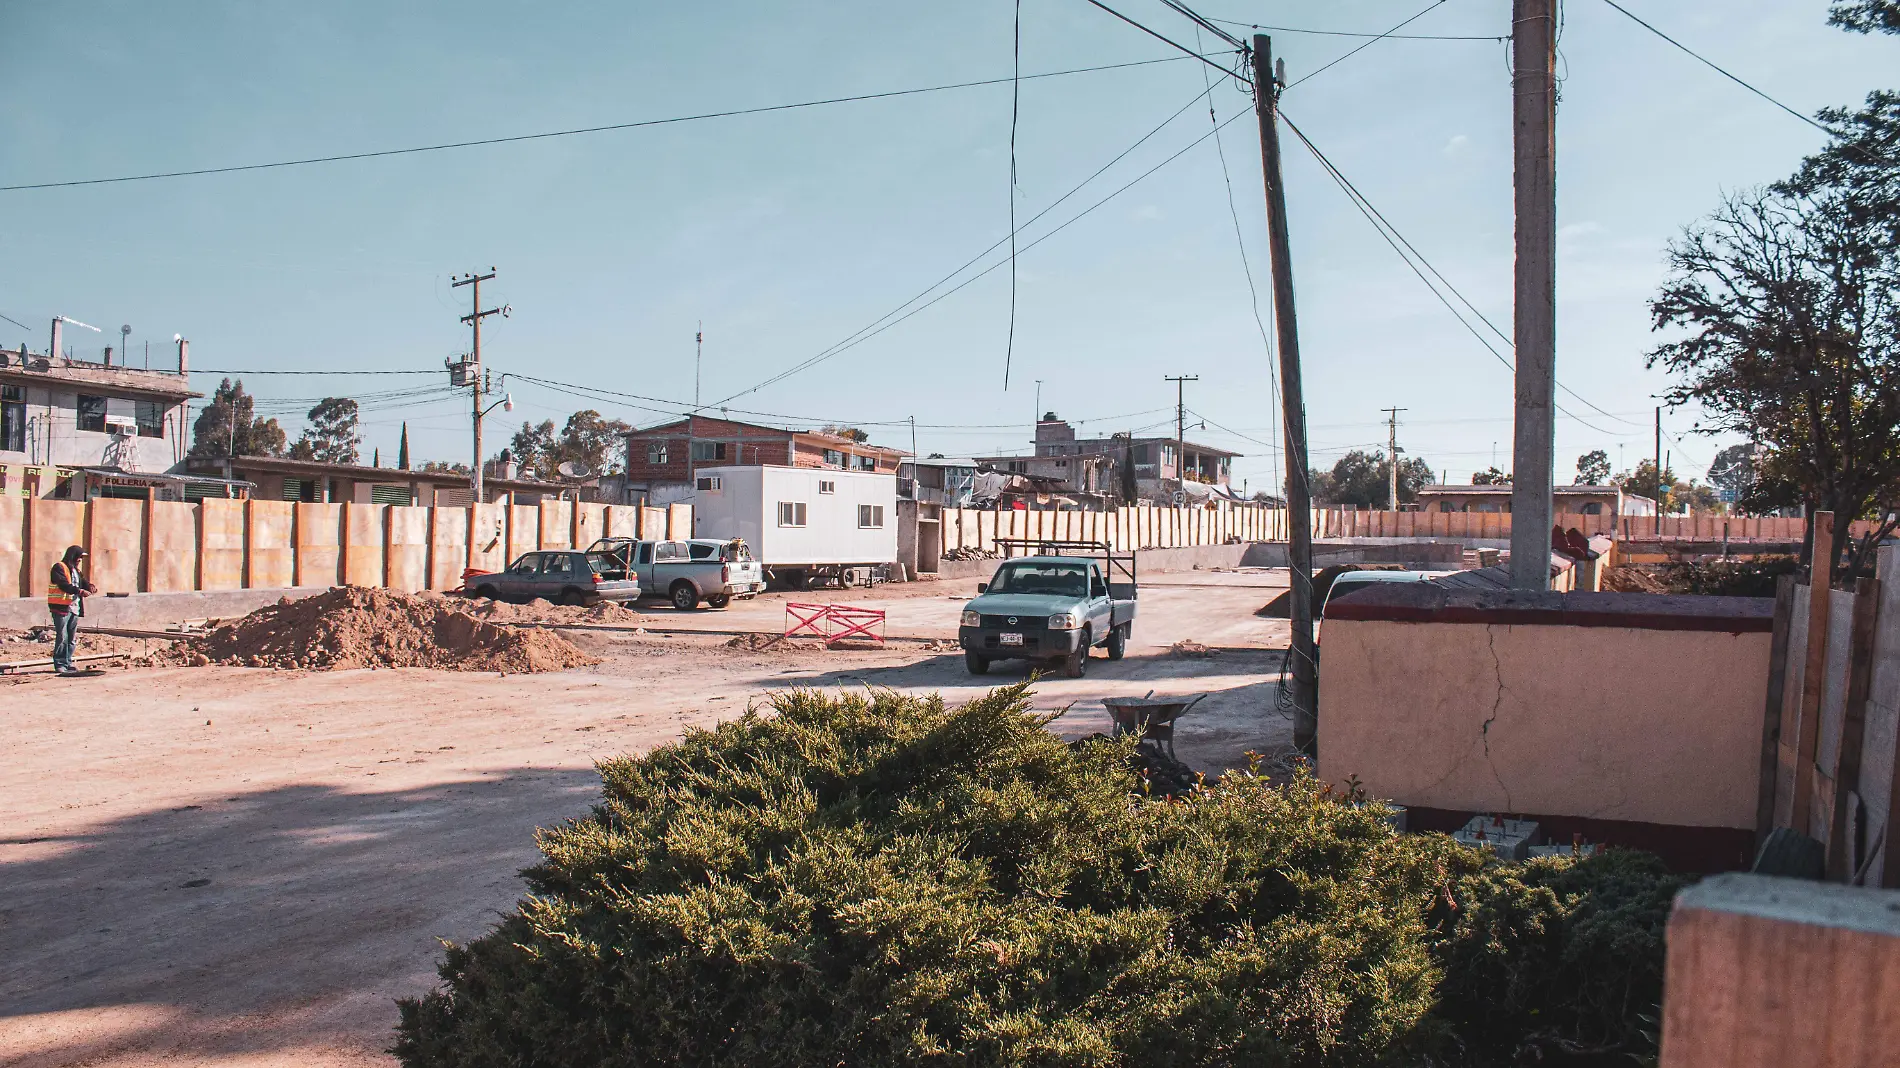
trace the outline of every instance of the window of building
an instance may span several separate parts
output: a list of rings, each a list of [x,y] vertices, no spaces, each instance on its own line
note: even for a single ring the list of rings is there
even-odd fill
[[[668,452],[667,443],[662,441],[656,441],[647,443],[647,463],[662,465],[668,463]]]
[[[693,441],[691,451],[692,459],[696,462],[719,461],[725,460],[727,455],[727,446],[725,442],[703,441]]]
[[[842,451],[833,449],[823,450],[823,462],[828,465],[842,467],[845,462],[845,456]]]
[[[778,525],[782,527],[791,527],[802,528],[807,525],[807,506],[805,502],[792,502],[780,501],[778,505]]]
[[[411,488],[405,485],[373,485],[370,491],[371,502],[377,504],[409,506],[415,503]]]
[[[304,501],[305,487],[310,484],[304,480],[287,477],[284,480],[282,499],[286,501]]]
[[[874,471],[876,468],[876,458],[873,456],[865,456],[861,455],[853,457],[851,466],[855,469],[859,470]]]
[[[835,494],[836,490],[836,482],[832,480],[820,480],[818,492],[821,494]]]
[[[165,437],[165,419],[168,408],[164,402],[140,400],[135,402],[135,417],[138,437],[161,438]]]
[[[880,505],[867,505],[859,505],[858,514],[858,524],[860,528],[882,528],[884,524],[884,507]]]
[[[24,399],[24,387],[12,386],[0,386],[0,450],[20,452],[25,452],[26,413]]]
[[[77,430],[104,433],[106,429],[107,401],[104,397],[81,394],[77,396]]]
[[[696,491],[711,492],[722,490],[722,479],[716,475],[696,478]]]

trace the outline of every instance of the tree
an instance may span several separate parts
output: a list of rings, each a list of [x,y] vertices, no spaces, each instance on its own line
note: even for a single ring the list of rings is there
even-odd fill
[[[1831,561],[1838,559],[1848,540],[1848,521],[1900,506],[1900,255],[1876,222],[1843,196],[1822,190],[1811,195],[1764,191],[1731,197],[1708,219],[1688,229],[1669,249],[1669,276],[1651,308],[1655,329],[1684,329],[1688,336],[1658,346],[1647,358],[1679,378],[1667,395],[1673,406],[1697,401],[1709,419],[1706,429],[1744,434],[1775,453],[1811,508],[1833,511],[1838,518],[1833,545],[1818,548]]]
[[[1900,33],[1900,0],[1836,0],[1830,11],[1828,24],[1863,33],[1879,32]]]
[[[1578,457],[1576,464],[1578,484],[1594,486],[1603,485],[1610,475],[1611,468],[1606,451],[1598,449],[1584,454]]]
[[[1730,495],[1730,499],[1739,503],[1747,492],[1754,479],[1754,460],[1755,446],[1751,443],[1741,443],[1724,449],[1717,453],[1707,475],[1710,483]]]
[[[545,420],[539,426],[524,421],[519,431],[512,437],[508,447],[524,478],[533,477],[545,469],[550,476],[558,462],[558,443],[555,425],[552,420]]]
[[[1471,485],[1512,485],[1512,475],[1499,469],[1494,465],[1485,471],[1474,473]]]
[[[1660,485],[1657,478],[1655,461],[1646,459],[1640,462],[1634,471],[1619,474],[1611,481],[1625,494],[1644,497],[1656,501],[1659,511],[1666,513],[1676,510],[1671,494],[1678,481],[1672,470],[1664,470]]]
[[[1389,502],[1390,465],[1383,451],[1366,452],[1354,449],[1337,461],[1330,473],[1313,472],[1310,476],[1313,498],[1332,504],[1349,504],[1372,508],[1384,508]],[[1419,458],[1408,458],[1399,463],[1399,499],[1402,504],[1416,501],[1419,489],[1433,481],[1433,473],[1425,461]]]
[[[285,449],[286,435],[275,419],[259,420],[254,417],[254,399],[244,389],[241,381],[226,378],[216,388],[210,401],[194,422],[193,441],[188,456],[194,459],[210,459],[234,456],[283,456]]]
[[[558,455],[555,463],[569,461],[583,464],[594,475],[621,471],[626,435],[633,429],[630,425],[618,419],[604,419],[599,412],[591,409],[576,412],[567,420],[556,448]]]
[[[290,456],[295,459],[342,464],[360,464],[359,406],[352,398],[325,398],[307,412],[306,417],[310,424],[290,450]]]
[[[472,474],[468,464],[459,462],[427,461],[420,466],[419,470],[423,472],[457,474],[466,476]]]
[[[828,424],[819,428],[819,433],[840,437],[858,443],[863,443],[869,441],[869,434],[858,428],[842,425]]]
[[[402,424],[399,451],[398,468],[407,471],[410,467],[410,459],[409,440],[406,419]]]

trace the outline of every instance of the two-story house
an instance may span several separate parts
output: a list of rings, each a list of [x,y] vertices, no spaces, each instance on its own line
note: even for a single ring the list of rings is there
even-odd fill
[[[654,504],[668,503],[692,496],[691,476],[697,469],[721,466],[771,465],[889,473],[894,475],[907,452],[860,442],[844,436],[817,431],[785,429],[706,416],[693,416],[628,433],[624,499],[644,498]]]
[[[1072,426],[1049,411],[1036,423],[1034,455],[979,457],[981,463],[1002,472],[1062,480],[1064,491],[1145,500],[1165,500],[1185,482],[1226,490],[1230,483],[1232,461],[1242,454],[1166,437],[1138,437],[1127,435],[1079,439]]]

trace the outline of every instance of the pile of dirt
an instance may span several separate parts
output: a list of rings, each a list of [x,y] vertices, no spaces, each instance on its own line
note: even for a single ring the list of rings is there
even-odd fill
[[[735,636],[725,643],[727,648],[750,651],[762,651],[778,645],[784,640],[782,636],[763,633],[746,633]]]
[[[518,630],[477,619],[452,600],[363,587],[336,587],[323,594],[298,600],[285,599],[181,644],[170,654],[175,661],[197,665],[215,663],[239,666],[318,669],[417,667],[451,670],[526,673],[564,670],[600,662],[556,634],[539,630]]]
[[[1625,565],[1607,569],[1602,577],[1601,590],[1605,592],[1663,594],[1672,592],[1671,588],[1659,574],[1645,567]]]
[[[1218,654],[1218,650],[1212,649],[1203,643],[1198,642],[1191,639],[1184,639],[1173,643],[1170,647],[1170,652],[1173,657],[1184,658],[1204,659]]]
[[[629,625],[644,622],[644,617],[635,609],[618,603],[602,601],[587,607],[559,605],[538,597],[522,605],[480,598],[470,598],[457,609],[477,619],[500,624],[533,623],[567,623],[617,625]]]

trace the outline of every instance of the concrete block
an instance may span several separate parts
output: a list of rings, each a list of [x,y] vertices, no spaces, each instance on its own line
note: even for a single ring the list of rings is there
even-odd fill
[[[1660,1067],[1668,1068],[1872,1068],[1894,1064],[1900,1045],[1900,892],[1743,874],[1724,874],[1685,889],[1677,897],[1669,920]]]
[[[428,589],[448,590],[460,588],[462,573],[468,562],[468,524],[470,513],[468,508],[439,506],[427,510],[429,518]]]
[[[415,592],[428,588],[429,509],[410,506],[389,506],[384,516],[384,582],[389,588],[410,592]]]
[[[136,593],[142,590],[145,538],[145,500],[99,498],[89,502],[89,527],[86,543],[89,549],[88,577],[103,593]]]
[[[246,588],[280,588],[289,586],[296,582],[296,561],[295,528],[296,506],[294,502],[252,499],[246,502],[247,542],[247,561],[244,584]]]
[[[36,499],[29,503],[28,550],[28,577],[33,587],[29,595],[43,595],[48,583],[52,565],[61,559],[66,549],[73,544],[84,545],[86,506],[84,502]]]
[[[534,505],[511,505],[508,510],[509,520],[507,536],[508,549],[504,565],[511,563],[523,553],[533,551],[540,547],[540,509]]]
[[[0,495],[0,596],[33,596],[26,568],[26,501],[25,497]]]
[[[296,542],[293,583],[299,586],[327,587],[342,584],[343,508],[341,504],[299,503],[294,505]]]
[[[231,590],[244,588],[245,542],[245,502],[240,500],[207,498],[199,502],[199,574],[198,589],[203,590]]]
[[[581,502],[573,505],[573,535],[569,542],[576,548],[584,550],[606,534],[606,506],[601,504]]]
[[[603,536],[612,537],[637,538],[639,529],[639,508],[632,506],[606,506],[605,531]]]
[[[383,586],[385,578],[385,517],[388,506],[350,502],[343,505],[344,515],[343,575],[345,584],[374,587]]]
[[[198,533],[198,510],[196,505],[183,502],[151,502],[147,514],[146,591],[156,593],[173,593],[195,591],[197,579]]]
[[[467,567],[486,572],[500,571],[508,563],[507,550],[508,506],[501,504],[482,504],[473,506],[469,513],[469,549]]]

